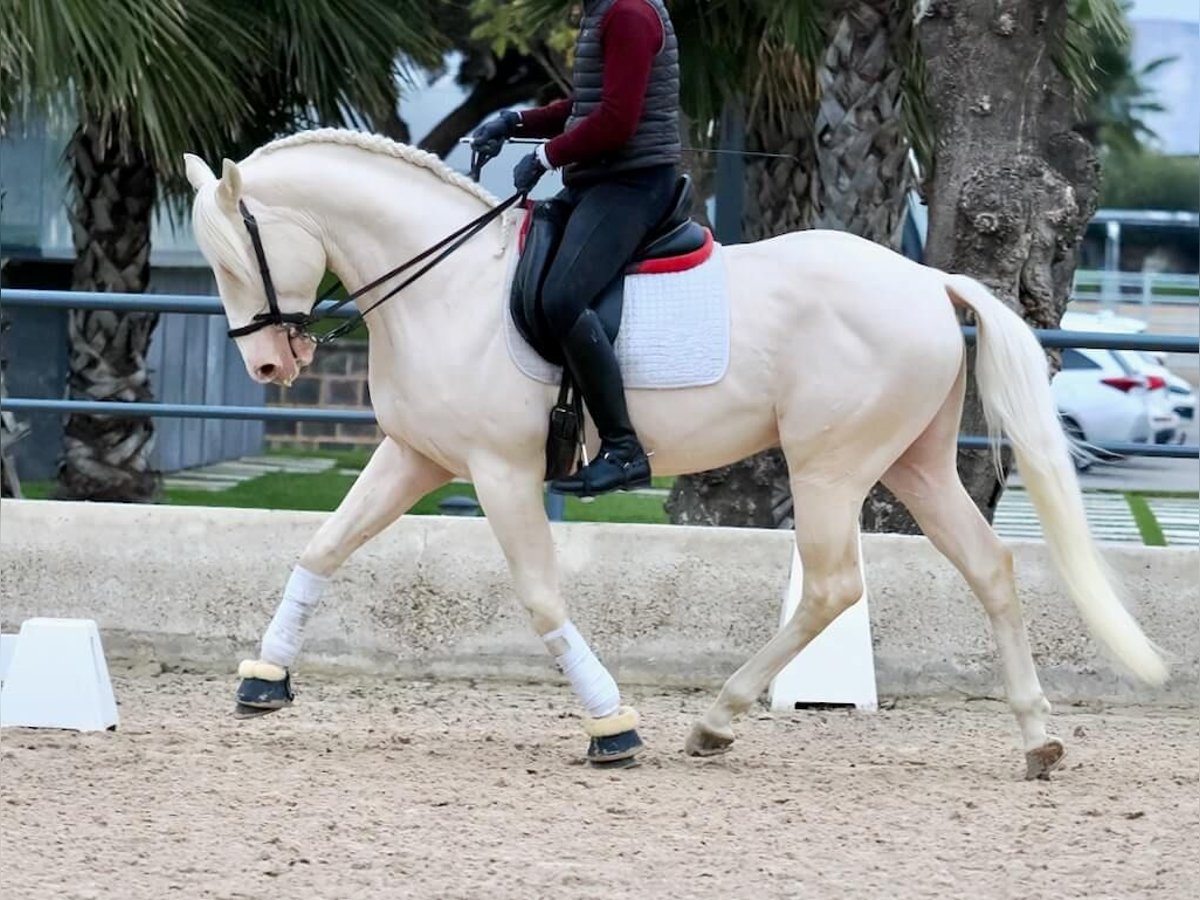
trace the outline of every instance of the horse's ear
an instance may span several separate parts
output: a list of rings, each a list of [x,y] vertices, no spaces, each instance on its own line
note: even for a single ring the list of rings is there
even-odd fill
[[[237,164],[227,158],[223,160],[222,175],[217,187],[216,195],[219,202],[224,208],[231,212],[236,210],[242,194],[242,176]]]
[[[201,158],[194,154],[184,153],[186,175],[193,189],[199,190],[204,186],[216,180],[216,176]]]

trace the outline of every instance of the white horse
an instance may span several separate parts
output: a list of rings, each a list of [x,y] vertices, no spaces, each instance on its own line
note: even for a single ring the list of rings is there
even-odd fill
[[[956,472],[956,445],[966,377],[964,343],[955,307],[972,310],[980,326],[976,376],[994,436],[1008,435],[1064,585],[1091,630],[1134,675],[1154,684],[1166,679],[1166,665],[1114,592],[1087,526],[1077,482],[1049,388],[1046,355],[1025,323],[976,281],[914,263],[883,247],[845,233],[808,231],[722,249],[732,294],[730,367],[721,382],[697,389],[629,391],[631,417],[661,476],[720,467],[776,445],[786,454],[796,514],[795,536],[804,572],[802,600],[793,618],[729,679],[686,740],[690,754],[720,753],[733,741],[732,720],[754,703],[774,676],[836,617],[861,597],[859,515],[866,493],[880,480],[903,501],[934,545],[959,569],[983,605],[998,643],[1008,700],[1020,728],[1029,777],[1046,775],[1059,761],[1064,747],[1046,732],[1049,709],[1034,666],[1014,580],[1012,557],[970,499]],[[592,738],[630,732],[637,716],[615,702],[616,686],[567,619],[543,500],[544,446],[555,389],[523,375],[506,347],[502,293],[513,244],[511,223],[494,222],[421,280],[369,315],[370,394],[385,438],[344,500],[305,547],[297,568],[311,574],[272,621],[292,642],[273,659],[243,665],[242,676],[283,679],[320,586],[351,554],[432,490],[457,477],[469,478],[506,557],[518,596],[588,710]],[[214,271],[230,325],[243,326],[266,307],[262,276],[239,211],[239,201],[256,217],[282,312],[307,312],[327,268],[353,290],[494,206],[496,199],[428,154],[374,135],[322,129],[274,141],[238,165],[226,160],[220,179],[194,155],[187,158],[196,238]],[[312,357],[312,344],[281,327],[268,327],[237,340],[249,372],[257,381],[288,383]]]

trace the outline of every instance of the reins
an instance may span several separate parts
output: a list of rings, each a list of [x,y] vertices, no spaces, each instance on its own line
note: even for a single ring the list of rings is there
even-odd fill
[[[336,283],[319,296],[308,313],[283,313],[280,308],[262,243],[257,222],[244,203],[239,201],[239,210],[250,236],[262,279],[269,311],[257,313],[249,324],[227,331],[230,337],[235,338],[255,332],[265,327],[291,325],[305,332],[318,344],[327,344],[357,327],[365,316],[428,272],[523,198],[524,194],[516,193],[412,258],[354,291],[317,315],[311,311],[330,298],[340,285]],[[331,317],[336,311],[425,260],[436,253],[433,259],[360,313],[320,336],[311,334],[312,326]]]

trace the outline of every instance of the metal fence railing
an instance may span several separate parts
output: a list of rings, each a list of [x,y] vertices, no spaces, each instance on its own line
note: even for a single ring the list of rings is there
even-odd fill
[[[1085,303],[1092,302],[1104,305],[1129,304],[1140,304],[1147,307],[1152,304],[1200,306],[1200,275],[1150,272],[1122,272],[1102,270],[1076,270],[1071,301]]]
[[[48,412],[191,418],[276,420],[341,423],[374,423],[374,414],[366,410],[333,410],[305,407],[257,407],[184,404],[101,402],[42,398],[1,398],[0,410],[16,412]],[[117,309],[125,311],[181,312],[208,315],[223,315],[220,298],[178,295],[126,294],[12,289],[0,292],[0,306],[96,309]],[[1200,335],[1166,335],[1040,330],[1035,332],[1044,347],[1058,348],[1122,349],[1200,354]],[[1200,458],[1200,445],[1165,445],[1130,443],[1090,444],[1094,449],[1119,456]],[[959,445],[968,448],[987,447],[986,436],[960,436]],[[968,342],[974,342],[977,329],[964,326],[963,333]],[[333,315],[349,318],[356,311],[344,307]]]

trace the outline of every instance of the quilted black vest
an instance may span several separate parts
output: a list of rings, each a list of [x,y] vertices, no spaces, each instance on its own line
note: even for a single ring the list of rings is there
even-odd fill
[[[681,156],[679,125],[679,80],[678,47],[673,27],[662,0],[643,0],[655,9],[663,25],[665,43],[653,62],[640,121],[634,134],[620,150],[602,160],[570,165],[564,170],[564,183],[580,184],[601,179],[607,173],[680,162]],[[601,104],[604,71],[603,50],[600,38],[602,19],[617,0],[591,0],[584,3],[584,12],[577,41],[573,78],[573,106],[565,130],[569,131]]]

